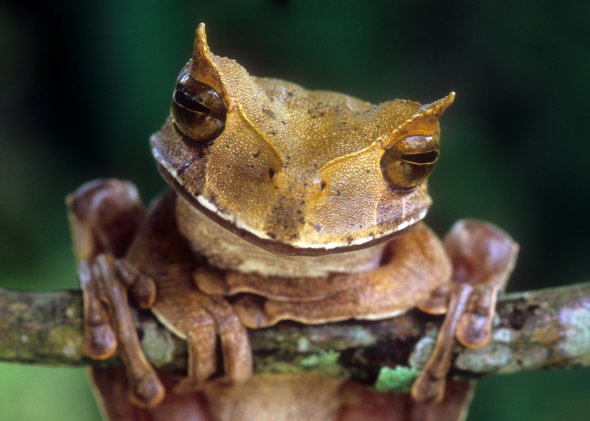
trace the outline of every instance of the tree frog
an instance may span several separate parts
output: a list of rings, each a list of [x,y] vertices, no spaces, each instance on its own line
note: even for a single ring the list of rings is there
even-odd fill
[[[94,379],[110,419],[354,419],[367,417],[368,401],[375,419],[421,418],[427,413],[457,418],[459,404],[467,401],[468,387],[451,384],[444,395],[454,338],[466,346],[479,348],[489,340],[495,300],[514,264],[517,246],[508,235],[491,225],[475,221],[460,221],[442,242],[422,221],[431,203],[426,181],[439,160],[440,116],[454,101],[454,93],[427,105],[399,99],[376,105],[339,93],[307,90],[291,82],[251,76],[238,62],[212,54],[207,44],[204,24],[197,29],[192,58],[181,71],[173,93],[170,116],[149,141],[160,172],[171,188],[145,212],[134,185],[120,180],[98,180],[85,184],[67,198],[80,280],[84,298],[85,353],[93,359],[106,359],[118,350],[126,370],[94,370]],[[432,314],[447,314],[432,354],[413,387],[411,398],[379,394],[345,380],[310,376],[253,375],[251,350],[246,330],[269,327],[284,319],[313,325],[353,319],[372,320],[391,317],[415,307]],[[128,299],[129,292],[140,308],[149,308],[168,329],[188,343],[188,374],[178,381],[167,373],[156,373],[141,350]],[[218,346],[223,366],[218,368]]]

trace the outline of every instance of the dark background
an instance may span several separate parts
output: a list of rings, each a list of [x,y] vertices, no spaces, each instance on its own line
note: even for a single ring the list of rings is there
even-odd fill
[[[533,289],[589,280],[590,192],[588,119],[590,115],[590,2],[557,2],[550,0],[502,2],[462,0],[376,1],[181,1],[147,0],[87,2],[67,1],[51,4],[0,1],[0,287],[32,289],[72,288],[76,285],[63,197],[83,182],[100,176],[132,179],[147,200],[164,187],[150,157],[147,138],[164,121],[176,75],[191,53],[193,31],[200,20],[207,23],[209,43],[214,53],[235,58],[253,74],[282,78],[313,88],[340,91],[375,102],[398,97],[430,102],[455,89],[458,99],[443,119],[442,160],[429,185],[435,203],[427,220],[441,235],[458,218],[475,217],[493,221],[511,233],[523,248],[509,290]],[[590,370],[577,369],[558,372],[538,372],[482,379],[469,420],[585,420],[590,410]],[[32,368],[0,364],[0,420],[89,420],[98,418],[82,369]]]

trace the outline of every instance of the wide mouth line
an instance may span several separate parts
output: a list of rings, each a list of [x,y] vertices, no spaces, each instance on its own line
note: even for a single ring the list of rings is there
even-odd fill
[[[260,236],[258,232],[250,227],[217,211],[215,204],[207,204],[192,195],[181,187],[180,181],[164,166],[159,163],[158,167],[162,175],[175,192],[179,195],[198,211],[204,214],[229,231],[257,246],[272,252],[285,255],[317,256],[341,253],[367,248],[389,240],[393,237],[401,234],[423,220],[427,213],[427,208],[422,209],[404,223],[396,225],[393,229],[386,231],[378,236],[370,235],[348,242],[314,243],[297,242],[293,243],[285,243],[275,239]]]

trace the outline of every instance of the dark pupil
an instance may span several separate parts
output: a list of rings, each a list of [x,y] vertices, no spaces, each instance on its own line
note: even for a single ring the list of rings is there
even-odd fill
[[[430,151],[428,152],[419,153],[413,154],[403,154],[401,158],[404,161],[411,164],[421,165],[434,163],[438,157],[438,151]]]
[[[174,94],[174,98],[175,102],[187,109],[192,111],[197,112],[208,114],[212,111],[211,110],[199,102],[193,97],[181,90],[183,88],[177,88]]]

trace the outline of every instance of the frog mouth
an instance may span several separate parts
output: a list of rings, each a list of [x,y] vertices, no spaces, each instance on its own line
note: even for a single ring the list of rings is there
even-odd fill
[[[378,235],[370,235],[344,242],[332,241],[334,242],[317,243],[302,241],[294,241],[287,243],[272,238],[265,233],[248,226],[219,212],[215,205],[208,202],[201,196],[195,197],[184,195],[181,196],[186,200],[198,211],[204,214],[221,226],[253,244],[273,253],[296,256],[317,256],[349,252],[371,247],[390,240],[395,237],[404,233],[421,221],[427,215],[427,209],[423,209],[413,217],[391,229],[382,231]]]
[[[413,216],[394,228],[383,230],[377,235],[368,235],[344,242],[334,241],[330,242],[292,241],[287,243],[271,237],[267,234],[245,224],[240,221],[230,217],[222,212],[212,203],[208,201],[202,196],[193,196],[176,186],[173,180],[169,180],[175,191],[198,212],[203,214],[221,227],[258,247],[277,254],[296,256],[318,256],[350,252],[371,247],[390,240],[395,237],[404,233],[421,221],[427,215],[427,209],[422,209]]]

